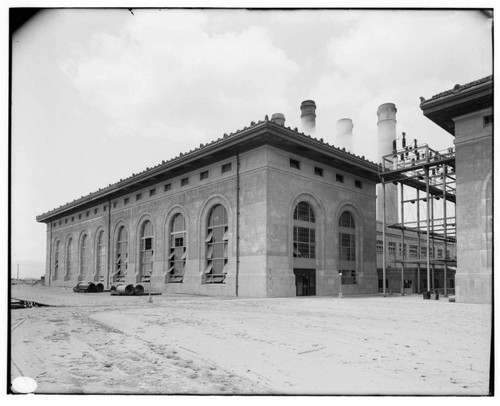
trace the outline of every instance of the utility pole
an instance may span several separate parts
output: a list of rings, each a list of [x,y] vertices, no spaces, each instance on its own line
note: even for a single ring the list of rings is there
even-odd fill
[[[383,201],[383,211],[382,224],[383,244],[382,271],[383,277],[382,275],[383,283],[383,296],[386,297],[386,242],[386,194],[385,181],[382,176],[382,189],[383,193],[382,197]]]
[[[340,284],[339,285],[339,296],[337,297],[341,298],[343,297],[342,290],[342,271],[343,270],[339,271]]]

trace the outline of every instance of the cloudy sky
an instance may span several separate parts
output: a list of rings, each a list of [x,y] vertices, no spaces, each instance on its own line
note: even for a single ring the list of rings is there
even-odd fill
[[[276,112],[284,113],[287,126],[300,128],[300,102],[307,99],[315,99],[317,106],[317,136],[333,144],[337,119],[347,117],[354,121],[354,152],[376,162],[377,106],[391,101],[397,105],[398,131],[440,150],[453,145],[453,137],[425,118],[419,108],[420,96],[427,98],[455,86],[492,74],[492,20],[478,11],[302,10],[287,11],[134,9],[133,14],[126,9],[85,10],[81,9],[45,10],[12,37],[12,261],[45,261],[45,225],[35,222],[36,216],[146,168],[248,125]]]

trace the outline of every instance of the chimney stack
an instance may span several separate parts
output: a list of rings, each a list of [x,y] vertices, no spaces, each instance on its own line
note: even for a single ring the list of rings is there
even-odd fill
[[[303,101],[300,108],[301,110],[302,130],[307,133],[313,134],[315,132],[316,106],[315,102],[312,100]]]
[[[380,162],[382,162],[382,156],[391,154],[393,150],[393,144],[396,139],[396,117],[397,109],[394,103],[387,103],[380,105],[377,111],[378,120],[377,124],[378,128],[377,149],[377,156]]]
[[[382,164],[382,157],[393,153],[394,151],[396,136],[396,115],[397,109],[394,103],[384,103],[378,107],[377,113],[378,119],[377,125],[378,129],[377,144],[377,159]],[[386,196],[386,225],[393,224],[398,222],[398,187],[391,182],[385,184]],[[383,216],[383,211],[382,186],[380,183],[377,187],[377,220],[382,222]]]
[[[274,113],[273,115],[272,113],[271,121],[279,125],[284,126],[285,121],[285,117],[284,114],[280,113]]]
[[[353,153],[353,123],[351,119],[347,118],[342,118],[337,121],[336,134],[335,140],[334,144],[338,147],[347,149],[345,150]]]

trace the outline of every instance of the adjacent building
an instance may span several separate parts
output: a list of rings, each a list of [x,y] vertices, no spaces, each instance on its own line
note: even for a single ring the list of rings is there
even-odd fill
[[[456,159],[456,184],[457,250],[456,300],[460,302],[477,303],[492,303],[493,287],[492,272],[493,254],[492,225],[493,195],[493,76],[489,76],[464,85],[457,85],[452,89],[438,94],[427,100],[423,100],[420,106],[425,116],[455,137]]]

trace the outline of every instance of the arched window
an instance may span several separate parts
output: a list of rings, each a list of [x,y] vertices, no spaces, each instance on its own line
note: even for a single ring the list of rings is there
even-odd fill
[[[120,226],[118,233],[116,251],[116,257],[115,270],[113,278],[113,282],[124,282],[127,271],[128,265],[128,234],[125,226]]]
[[[141,249],[140,256],[140,276],[142,282],[149,282],[153,269],[153,227],[152,223],[147,219],[143,224],[141,230],[141,238],[140,245]]]
[[[356,234],[354,218],[351,212],[347,211],[343,211],[339,219],[339,270],[342,274],[342,284],[357,284],[356,275]]]
[[[97,244],[97,249],[96,266],[97,276],[102,283],[106,274],[106,244],[104,230],[102,230],[98,233]]]
[[[354,229],[355,228],[354,219],[350,211],[344,211],[341,215],[339,221],[339,226],[341,227]]]
[[[218,204],[213,207],[210,212],[208,218],[207,236],[205,240],[206,244],[206,267],[204,273],[204,277],[205,283],[224,283],[228,265],[228,239],[229,237],[227,211],[222,205]]]
[[[296,207],[294,211],[293,220],[293,256],[296,258],[307,258],[312,259],[316,258],[316,229],[314,212],[310,204],[306,202],[300,202]]]
[[[85,277],[88,273],[88,238],[87,234],[84,234],[81,239],[80,248],[80,275]]]
[[[300,202],[296,207],[294,213],[294,220],[296,220],[308,222],[315,223],[315,219],[314,212],[310,204],[306,202]]]
[[[186,228],[184,216],[180,213],[175,215],[170,224],[170,240],[168,262],[169,260],[169,268],[168,270],[169,276],[168,282],[182,282],[183,278],[186,261]]]
[[[54,256],[54,271],[52,276],[53,280],[56,280],[58,276],[59,271],[60,257],[60,242],[61,241],[57,240],[55,245]]]
[[[74,263],[73,240],[71,237],[70,237],[67,244],[66,261],[67,272],[66,274],[69,279],[72,276]]]

